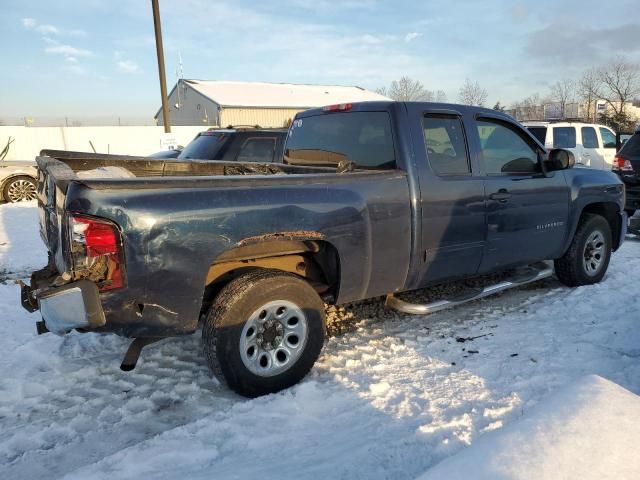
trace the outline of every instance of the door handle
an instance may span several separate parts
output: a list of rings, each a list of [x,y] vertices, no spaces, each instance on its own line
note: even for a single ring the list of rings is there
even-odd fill
[[[501,203],[506,203],[506,201],[513,195],[510,193],[505,189],[500,189],[499,191],[491,194],[489,196],[490,199],[499,201]]]

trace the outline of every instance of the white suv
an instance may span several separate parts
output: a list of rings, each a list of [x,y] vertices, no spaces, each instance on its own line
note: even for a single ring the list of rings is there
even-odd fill
[[[611,170],[616,151],[616,135],[610,128],[603,125],[574,122],[560,122],[556,123],[527,121],[522,123],[547,149],[554,148],[560,148],[573,151],[577,165],[604,170]]]

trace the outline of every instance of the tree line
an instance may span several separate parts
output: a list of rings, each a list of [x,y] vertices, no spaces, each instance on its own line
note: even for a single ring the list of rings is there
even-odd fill
[[[544,106],[552,105],[555,110],[553,115],[559,119],[579,119],[589,122],[599,121],[612,127],[618,131],[630,131],[638,120],[628,113],[628,104],[640,106],[640,65],[628,61],[623,57],[616,57],[607,64],[585,70],[579,79],[563,78],[554,82],[545,94],[534,93],[521,100],[514,102],[509,111],[521,120],[544,120]],[[399,80],[394,81],[387,87],[378,88],[377,92],[397,101],[426,101],[447,102],[447,96],[443,90],[428,90],[420,81],[404,76]],[[458,91],[457,103],[484,107],[489,93],[477,82],[467,78]],[[493,108],[502,112],[507,108],[498,101]],[[597,112],[597,102],[604,103],[605,107],[603,111]],[[582,104],[586,108],[578,108]]]
[[[447,96],[444,91],[440,90],[433,91],[426,88],[420,81],[404,76],[396,81],[392,81],[389,87],[381,87],[375,91],[396,101],[425,101],[438,102],[442,103],[447,101]],[[481,87],[477,81],[473,83],[470,79],[466,79],[465,84],[459,89],[459,103],[478,106],[483,106],[486,101],[488,95],[487,90]]]

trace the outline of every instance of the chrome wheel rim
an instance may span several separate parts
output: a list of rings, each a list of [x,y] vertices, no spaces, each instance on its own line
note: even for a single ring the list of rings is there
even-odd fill
[[[598,229],[590,234],[585,244],[583,255],[583,266],[587,275],[594,276],[600,271],[603,265],[606,254],[605,249],[606,246],[603,234]]]
[[[8,198],[10,202],[15,202],[33,200],[36,198],[36,187],[34,183],[28,180],[21,179],[12,182],[9,186],[7,192]]]
[[[284,300],[278,300],[267,303],[255,310],[246,322],[241,333],[240,342],[240,353],[243,364],[250,372],[261,377],[270,377],[281,373],[292,367],[301,356],[307,343],[308,331],[308,323],[305,315],[301,308],[292,302]]]

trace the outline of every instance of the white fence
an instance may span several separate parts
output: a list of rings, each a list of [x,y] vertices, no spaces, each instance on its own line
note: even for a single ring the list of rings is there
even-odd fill
[[[4,147],[10,138],[14,139],[4,160],[33,160],[42,149],[53,149],[83,151],[92,152],[91,143],[98,153],[105,153],[135,155],[147,155],[164,149],[160,143],[164,131],[162,126],[116,126],[94,127],[40,127],[0,126],[0,152]],[[178,145],[186,145],[199,132],[204,130],[204,126],[177,126],[171,128]]]

